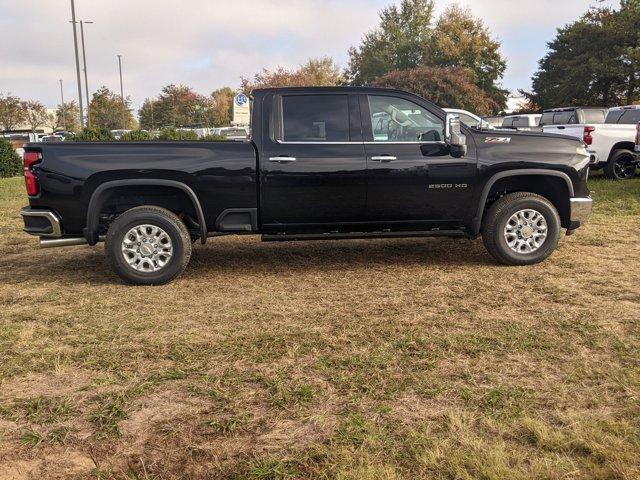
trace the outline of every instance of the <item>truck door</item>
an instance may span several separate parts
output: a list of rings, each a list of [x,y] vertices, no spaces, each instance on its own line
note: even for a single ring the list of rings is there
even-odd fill
[[[366,192],[366,160],[362,138],[358,98],[354,95],[333,93],[293,93],[274,96],[273,102],[267,102],[263,117],[271,121],[270,133],[263,138],[260,165],[261,222],[264,231],[274,233],[297,233],[307,231],[327,231],[339,229],[343,225],[360,221],[365,212]]]
[[[386,224],[392,223],[397,230],[455,229],[462,226],[476,214],[473,208],[473,194],[475,186],[477,165],[473,140],[468,137],[469,153],[463,158],[453,158],[445,141],[445,118],[441,112],[432,111],[426,106],[398,95],[389,94],[359,95],[367,160],[367,181],[368,185],[366,215],[367,221]]]

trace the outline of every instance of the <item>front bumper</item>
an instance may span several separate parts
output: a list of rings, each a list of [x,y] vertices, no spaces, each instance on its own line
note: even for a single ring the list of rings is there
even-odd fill
[[[60,219],[57,214],[50,210],[43,210],[33,209],[29,207],[25,207],[21,209],[21,213],[25,226],[24,231],[29,234],[44,237],[50,237],[57,238],[62,236],[62,229]]]
[[[591,197],[576,197],[574,198],[570,198],[570,218],[571,226],[569,230],[573,230],[585,224],[591,216],[593,208],[593,201]]]

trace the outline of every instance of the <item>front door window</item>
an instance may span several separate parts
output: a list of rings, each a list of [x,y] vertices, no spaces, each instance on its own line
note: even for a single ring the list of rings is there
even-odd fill
[[[374,142],[444,142],[444,122],[439,118],[413,102],[400,98],[384,96],[369,96],[369,105],[371,117]]]

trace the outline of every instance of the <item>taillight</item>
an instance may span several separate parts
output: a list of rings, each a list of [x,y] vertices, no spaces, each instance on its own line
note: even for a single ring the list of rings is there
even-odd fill
[[[587,145],[592,145],[593,141],[593,138],[591,134],[595,131],[595,127],[591,126],[585,126],[584,129],[583,138],[583,142]]]
[[[27,151],[23,153],[23,162],[25,183],[27,192],[29,196],[34,196],[38,194],[39,190],[39,185],[37,177],[34,174],[32,170],[33,166],[41,160],[41,154],[37,152]]]

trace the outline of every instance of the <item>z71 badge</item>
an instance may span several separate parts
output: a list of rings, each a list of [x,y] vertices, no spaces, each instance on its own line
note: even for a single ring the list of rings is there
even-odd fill
[[[511,139],[511,137],[486,137],[485,139],[485,143],[510,143]]]

